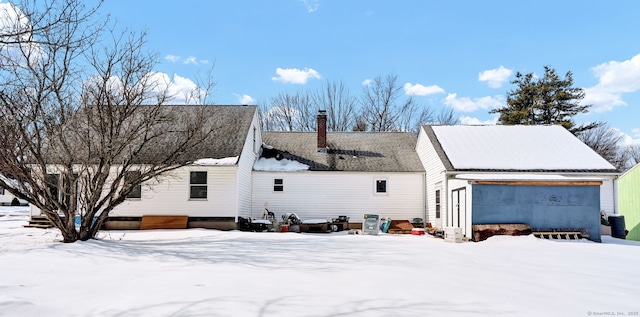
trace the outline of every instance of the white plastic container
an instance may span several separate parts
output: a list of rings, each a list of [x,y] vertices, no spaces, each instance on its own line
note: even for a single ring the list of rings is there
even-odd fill
[[[454,227],[446,227],[444,231],[444,240],[447,242],[461,243],[462,241],[462,228]]]

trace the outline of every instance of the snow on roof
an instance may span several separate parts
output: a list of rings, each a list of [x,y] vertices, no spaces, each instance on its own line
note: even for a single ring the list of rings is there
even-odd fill
[[[502,181],[603,181],[603,178],[595,177],[581,177],[552,174],[525,174],[503,173],[489,173],[475,174],[469,173],[471,174],[459,174],[455,176],[457,179],[470,180]]]
[[[196,165],[203,165],[207,166],[216,165],[233,165],[237,164],[238,160],[238,156],[234,156],[236,157],[228,157],[216,159],[212,158],[204,158],[196,160],[193,164]]]
[[[259,158],[254,165],[254,170],[259,171],[301,171],[308,170],[309,166],[305,164],[296,161],[285,159],[278,160],[275,158]]]
[[[447,157],[455,169],[525,170],[617,170],[613,166],[563,127],[556,125],[533,125],[527,126],[518,125],[514,126],[431,126]]]

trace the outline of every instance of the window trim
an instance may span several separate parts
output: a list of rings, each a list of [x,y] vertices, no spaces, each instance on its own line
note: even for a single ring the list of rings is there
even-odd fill
[[[282,178],[274,178],[273,181],[273,192],[284,192],[284,179]]]
[[[388,179],[386,178],[375,178],[374,181],[374,187],[373,189],[374,195],[388,195],[389,191],[388,183]],[[379,191],[379,183],[383,183],[384,185],[384,191]]]
[[[138,183],[135,190],[130,193],[125,199],[128,200],[137,201],[142,200],[142,185]],[[135,171],[126,171],[124,176],[123,179],[124,184],[126,184],[129,173],[135,173],[137,178],[141,177],[141,171],[137,171],[133,170]],[[138,193],[137,197],[131,195],[137,192]]]
[[[56,200],[61,202],[61,192],[60,188],[61,184],[61,175],[58,173],[47,173],[46,176],[46,183],[45,185],[48,192],[53,196],[55,191]],[[56,183],[55,185],[52,183]]]
[[[435,193],[435,209],[434,207],[435,213],[435,218],[437,219],[441,219],[441,206],[442,196],[441,189],[436,189],[434,195]]]
[[[188,194],[189,200],[198,201],[206,201],[208,198],[208,172],[206,171],[199,171],[195,170],[197,171],[190,171],[189,176],[189,189]],[[204,183],[199,183],[201,182],[194,183],[193,181],[193,177],[191,176],[195,173],[204,173]],[[204,188],[204,197],[194,197],[192,196],[193,192],[193,189],[198,187],[203,188]]]

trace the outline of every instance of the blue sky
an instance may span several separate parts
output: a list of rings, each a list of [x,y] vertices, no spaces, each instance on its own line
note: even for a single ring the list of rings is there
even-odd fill
[[[148,32],[148,48],[159,54],[158,71],[166,73],[179,84],[194,80],[198,72],[204,74],[215,62],[214,73],[215,87],[213,101],[218,104],[261,103],[280,93],[313,90],[326,81],[342,81],[355,96],[360,93],[364,82],[377,76],[396,75],[401,86],[419,102],[436,110],[451,106],[465,123],[494,122],[496,117],[487,111],[505,103],[505,94],[514,87],[509,83],[517,72],[542,74],[544,64],[553,67],[561,74],[573,71],[575,86],[586,88],[585,102],[593,104],[591,113],[577,117],[578,122],[601,120],[607,122],[631,139],[640,140],[640,1],[434,1],[284,0],[194,1],[106,0],[101,12],[108,13],[121,25]]]

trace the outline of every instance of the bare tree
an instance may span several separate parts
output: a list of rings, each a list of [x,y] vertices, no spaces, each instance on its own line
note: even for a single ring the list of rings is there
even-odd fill
[[[61,0],[42,4],[25,1],[20,8],[14,7],[13,14],[18,17],[15,27],[0,36],[5,39],[2,57],[4,61],[0,73],[0,185],[18,197],[37,207],[61,232],[64,242],[84,241],[94,237],[113,209],[120,204],[142,184],[157,181],[168,172],[192,163],[202,144],[220,126],[206,115],[206,107],[163,106],[169,96],[166,88],[150,75],[157,59],[155,55],[146,53],[144,35],[105,29],[95,7],[85,7],[81,0]],[[76,228],[75,217],[80,216],[80,226]]]
[[[389,75],[384,78],[379,76],[374,79],[370,84],[365,86],[360,100],[361,110],[362,114],[358,118],[360,127],[365,126],[370,131],[378,132],[385,131],[411,131],[415,129],[425,117],[430,117],[430,111],[419,106],[413,98],[409,97],[402,99],[402,87],[397,84],[397,76],[393,75]]]
[[[435,119],[435,124],[444,125],[455,125],[460,124],[460,122],[459,117],[456,116],[452,108],[443,108],[438,114]]]
[[[640,143],[635,143],[627,146],[625,150],[627,154],[627,156],[629,160],[629,167],[635,166],[635,165],[640,163]]]
[[[316,110],[327,110],[327,131],[349,131],[354,126],[357,101],[345,86],[343,82],[330,82],[328,81],[322,85],[321,89],[315,92],[312,97]]]
[[[196,86],[195,89],[192,89],[185,92],[186,94],[185,99],[187,104],[196,104],[201,105],[210,104],[214,104],[213,100],[211,99],[213,90],[217,84],[213,79],[213,73],[215,66],[215,62],[213,62],[207,70],[205,74],[203,75],[199,72],[196,73],[195,82]]]
[[[295,94],[281,93],[270,99],[270,105],[265,107],[262,114],[263,128],[271,128],[265,130],[280,131],[300,131],[307,132],[316,130],[315,115],[317,112],[309,95],[301,92],[296,92]]]
[[[589,129],[582,132],[578,135],[578,138],[610,163],[620,170],[626,170],[627,158],[625,151],[621,148],[620,143],[622,139],[622,135],[620,132],[613,129],[608,125],[600,125],[595,128]]]

